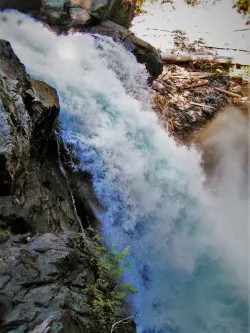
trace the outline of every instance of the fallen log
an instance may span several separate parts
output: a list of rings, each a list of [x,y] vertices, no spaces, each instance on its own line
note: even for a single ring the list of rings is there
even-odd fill
[[[233,58],[231,57],[227,57],[211,55],[200,55],[196,54],[182,55],[180,55],[162,54],[161,58],[164,63],[169,63],[173,64],[173,63],[177,64],[179,63],[196,62],[215,63],[229,63],[227,62],[233,63]]]

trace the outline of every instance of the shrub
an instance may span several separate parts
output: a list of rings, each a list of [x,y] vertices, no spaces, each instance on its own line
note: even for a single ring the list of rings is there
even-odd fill
[[[90,232],[94,234],[91,239],[89,249],[92,256],[91,260],[95,262],[96,281],[88,286],[91,296],[91,306],[94,319],[94,325],[93,330],[104,333],[106,332],[110,332],[112,326],[116,321],[121,320],[121,309],[126,299],[129,294],[136,294],[137,292],[132,286],[122,283],[121,276],[124,272],[125,269],[131,269],[130,264],[126,260],[129,248],[125,248],[121,253],[114,246],[110,252],[104,245],[103,238],[96,234],[93,229],[89,228]]]

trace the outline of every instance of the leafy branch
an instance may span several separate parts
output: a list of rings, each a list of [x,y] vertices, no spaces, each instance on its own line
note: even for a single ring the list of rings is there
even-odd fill
[[[129,252],[129,247],[127,247],[122,251],[118,251],[114,245],[110,251],[104,246],[104,242],[102,237],[96,233],[94,229],[90,228],[88,230],[92,235],[90,244],[88,246],[91,257],[92,266],[94,261],[96,276],[95,282],[90,284],[88,287],[91,297],[91,305],[92,313],[94,318],[93,323],[93,330],[105,333],[113,332],[116,325],[123,323],[127,323],[126,319],[122,318],[121,314],[121,310],[128,295],[134,294],[138,293],[131,285],[122,283],[121,278],[125,269],[131,269],[131,264],[125,260]]]

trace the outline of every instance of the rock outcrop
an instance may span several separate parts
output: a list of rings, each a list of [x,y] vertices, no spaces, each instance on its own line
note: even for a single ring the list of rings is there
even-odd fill
[[[0,207],[0,220],[2,225],[11,229],[12,233],[23,233],[34,230],[41,232],[56,229],[72,228],[75,220],[75,214],[73,208],[69,204],[69,194],[59,167],[55,165],[55,160],[48,158],[48,153],[56,154],[58,148],[56,142],[52,143],[53,139],[52,130],[55,125],[59,111],[58,97],[55,91],[45,83],[31,80],[26,73],[25,69],[13,52],[9,43],[4,41],[0,41],[0,95],[1,109],[0,113],[1,121],[0,158],[1,162],[0,179],[1,196]]]
[[[0,9],[5,9],[12,8],[30,14],[37,19],[47,24],[57,33],[66,33],[72,29],[83,32],[92,32],[110,36],[115,39],[122,41],[126,47],[130,49],[140,63],[144,63],[151,77],[155,78],[159,76],[163,69],[163,64],[159,52],[152,46],[137,37],[128,29],[130,26],[135,13],[135,0],[124,1],[118,0],[101,0],[97,1],[91,0],[38,0],[31,3],[23,0],[0,0]]]
[[[79,31],[85,31],[102,35],[106,35],[112,37],[113,39],[122,41],[125,47],[134,54],[137,59],[138,63],[144,63],[151,77],[154,78],[158,77],[161,73],[163,69],[163,66],[160,55],[154,47],[148,43],[135,36],[133,33],[119,25],[109,20],[107,20],[95,26],[82,28],[78,28]]]
[[[135,0],[124,1],[116,0],[101,0],[97,1],[93,0],[35,0],[31,1],[19,0],[0,0],[0,9],[16,9],[25,13],[30,13],[33,15],[42,15],[44,19],[56,24],[70,23],[72,25],[79,24],[83,25],[104,20],[109,19],[128,29],[135,14]]]
[[[32,330],[46,320],[51,319],[49,332],[80,333],[92,333],[96,332],[91,310],[91,299],[88,286],[94,283],[96,278],[95,268],[92,263],[93,258],[82,240],[82,245],[77,247],[79,236],[75,233],[62,233],[57,236],[49,233],[39,236],[32,237],[28,234],[11,237],[8,241],[0,245],[0,329],[1,333],[14,332],[18,333],[25,332],[38,332]],[[124,333],[131,333],[135,332],[134,324],[120,326],[115,332]]]
[[[37,236],[29,238],[30,234],[12,237],[5,243],[0,245],[0,292],[1,296],[0,305],[0,331],[4,333],[12,331],[17,332],[25,332],[34,328],[49,317],[52,316],[54,319],[51,325],[53,332],[59,332],[59,325],[63,327],[63,332],[91,332],[91,311],[88,301],[86,286],[94,280],[94,274],[89,265],[89,259],[87,255],[78,251],[73,248],[74,241],[74,237],[69,234],[61,234],[57,236],[48,233],[41,236]]]
[[[0,332],[29,332],[46,320],[50,328],[50,332],[75,333],[82,332],[95,333],[95,322],[91,308],[91,296],[88,292],[89,284],[94,283],[98,277],[97,257],[93,262],[93,255],[84,244],[92,244],[86,235],[86,227],[96,226],[98,222],[92,210],[93,205],[101,207],[92,188],[92,179],[90,174],[76,168],[77,159],[63,143],[58,128],[59,103],[56,91],[46,83],[32,79],[26,72],[25,68],[16,56],[8,42],[0,40]],[[135,327],[132,323],[121,327],[116,331],[122,333],[135,332]],[[80,238],[81,246],[75,247]]]
[[[87,173],[72,170],[70,158],[68,151],[64,146],[55,128],[59,111],[59,104],[56,91],[46,83],[30,79],[23,66],[15,55],[8,42],[0,41],[0,134],[0,222],[3,227],[10,228],[13,233],[24,233],[30,231],[42,232],[55,231],[78,230],[80,226],[75,223],[80,215],[83,226],[88,226],[90,220],[95,221],[94,216],[87,204],[87,198],[80,194],[79,187],[88,189],[85,193],[91,197],[91,176]],[[75,206],[75,200],[80,201],[79,215]],[[72,175],[68,180],[67,172]],[[73,193],[71,187],[75,189]]]

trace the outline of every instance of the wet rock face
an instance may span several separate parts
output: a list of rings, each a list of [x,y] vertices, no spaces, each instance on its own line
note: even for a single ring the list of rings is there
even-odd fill
[[[74,157],[63,144],[58,133],[54,129],[59,111],[59,105],[57,95],[54,89],[43,82],[30,79],[23,66],[15,55],[9,43],[1,40],[0,45],[1,54],[0,61],[0,183],[0,332],[27,332],[52,316],[51,328],[54,332],[93,333],[91,311],[87,286],[95,280],[95,273],[90,264],[91,255],[74,248],[75,240],[79,235],[73,232],[63,233],[58,236],[49,233],[32,237],[33,233],[54,232],[62,230],[79,230],[79,219],[84,227],[95,224],[96,220],[89,203],[99,205],[94,195],[90,175],[79,170],[73,171],[72,166]],[[131,332],[135,331],[133,326]]]
[[[91,310],[91,299],[88,286],[97,280],[97,264],[92,264],[93,254],[90,250],[90,242],[83,231],[79,238],[79,222],[85,228],[96,225],[97,221],[91,207],[99,205],[92,186],[92,179],[89,173],[77,169],[77,159],[63,143],[56,125],[59,109],[58,97],[55,90],[44,82],[33,80],[27,75],[24,67],[14,53],[8,42],[0,40],[0,332],[14,332],[18,333],[35,332],[49,332],[74,333],[94,333],[95,322]],[[135,325],[133,323],[116,330],[121,333],[136,332]],[[42,325],[43,329],[32,331],[38,325]]]
[[[136,1],[137,0],[122,0],[124,1],[118,0],[115,0],[111,1],[109,13],[107,17],[110,20],[128,29],[131,25],[131,23],[135,15]]]
[[[75,188],[77,192],[79,187],[84,187],[83,181],[76,182],[77,175],[68,168],[72,178],[67,180],[67,175],[63,170],[63,166],[60,164],[64,153],[63,144],[54,129],[59,112],[59,106],[57,94],[53,88],[43,82],[32,80],[27,75],[24,67],[14,53],[9,43],[5,41],[0,41],[0,144],[0,223],[15,234],[31,231],[41,232],[63,230],[78,230],[79,227],[70,183],[76,183]],[[87,227],[87,221],[94,219],[93,215],[89,217],[90,211],[86,212],[87,203],[80,201],[82,222]]]
[[[62,325],[60,332],[78,333],[83,332],[91,333],[91,310],[89,304],[89,298],[87,290],[87,286],[95,280],[94,273],[90,267],[88,254],[74,249],[76,234],[72,233],[63,233],[58,236],[48,233],[41,236],[37,236],[29,238],[28,235],[16,236],[11,238],[5,243],[0,245],[0,331],[4,333],[13,330],[22,328],[22,332],[33,329],[47,318],[53,315],[54,321],[51,326],[56,333]]]
[[[41,6],[45,13],[49,10],[61,11],[68,14],[70,19],[84,25],[90,23],[93,19],[97,19],[101,21],[106,19],[110,19],[124,27],[128,28],[130,25],[134,15],[135,9],[135,0],[131,1],[109,0],[42,0],[42,6]],[[89,21],[83,18],[88,15]]]
[[[16,9],[25,12],[29,12],[39,17],[42,17],[46,20],[50,21],[53,16],[54,20],[53,23],[61,25],[69,22],[71,26],[79,24],[83,25],[91,23],[93,21],[97,20],[101,21],[110,18],[119,24],[128,28],[130,26],[135,10],[135,0],[131,1],[109,0],[35,0],[31,1],[21,0],[0,0],[0,9]]]
[[[134,54],[138,62],[145,64],[146,67],[151,77],[151,78],[155,78],[159,76],[162,72],[163,68],[163,63],[160,55],[158,51],[152,46],[148,43],[135,36],[133,33],[119,25],[109,20],[107,20],[98,25],[88,28],[78,29],[81,31],[88,31],[92,33],[96,33],[109,36],[117,40],[121,40],[126,48]]]
[[[22,333],[26,332],[33,333],[57,332],[64,333],[100,333],[96,330],[92,311],[90,286],[96,282],[98,275],[88,244],[87,240],[72,232],[66,232],[56,236],[50,233],[39,236],[30,237],[30,234],[14,236],[4,243],[0,244],[0,332],[5,333]],[[119,333],[133,333],[137,331],[133,322],[125,325],[118,325],[115,331]],[[45,331],[45,320],[48,324],[49,331]],[[33,330],[41,325],[43,330]]]

